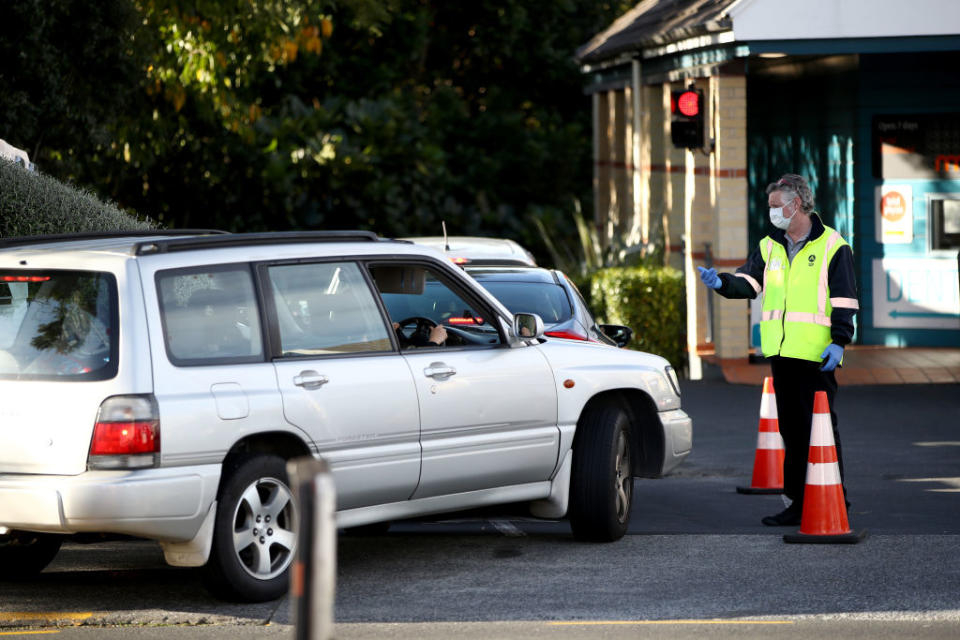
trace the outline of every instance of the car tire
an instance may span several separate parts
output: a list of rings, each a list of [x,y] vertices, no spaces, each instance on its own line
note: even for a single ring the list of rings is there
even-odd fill
[[[279,598],[288,591],[290,569],[296,553],[298,512],[288,478],[285,459],[272,455],[255,455],[239,460],[223,483],[219,494],[211,553],[204,572],[207,586],[215,594],[230,601],[260,602]]]
[[[57,555],[63,540],[62,535],[27,532],[15,532],[5,536],[0,536],[0,577],[6,580],[20,580],[32,577],[41,572]]]
[[[633,480],[630,440],[630,422],[623,409],[615,405],[606,405],[589,410],[579,421],[573,447],[573,459],[570,492],[569,518],[574,537],[580,541],[610,542],[620,539],[626,533],[631,511]]]

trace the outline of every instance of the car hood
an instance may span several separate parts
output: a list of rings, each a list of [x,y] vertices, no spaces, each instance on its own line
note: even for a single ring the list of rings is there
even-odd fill
[[[665,358],[645,352],[614,348],[604,344],[556,339],[549,339],[538,347],[553,367],[558,384],[568,379],[592,394],[614,389],[637,388],[646,391],[655,403],[659,412],[680,408],[681,402],[667,376],[667,368],[671,366]]]

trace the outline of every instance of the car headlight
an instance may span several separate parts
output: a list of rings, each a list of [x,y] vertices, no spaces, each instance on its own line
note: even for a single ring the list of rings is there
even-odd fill
[[[676,395],[679,397],[681,394],[680,390],[679,381],[676,373],[672,366],[666,366],[665,369],[666,374]]]

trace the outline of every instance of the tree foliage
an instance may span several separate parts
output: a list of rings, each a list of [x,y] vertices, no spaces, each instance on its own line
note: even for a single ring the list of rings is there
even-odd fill
[[[567,0],[532,4],[518,0],[447,2],[436,0],[131,0],[26,2],[4,4],[0,43],[0,131],[7,140],[29,150],[41,170],[85,184],[124,207],[176,227],[218,227],[232,230],[369,228],[386,235],[438,234],[442,219],[453,233],[480,233],[513,237],[546,255],[530,216],[537,214],[546,225],[577,236],[568,216],[574,200],[590,201],[590,107],[572,57],[574,49],[615,18],[632,3]],[[27,38],[12,38],[15,27]]]

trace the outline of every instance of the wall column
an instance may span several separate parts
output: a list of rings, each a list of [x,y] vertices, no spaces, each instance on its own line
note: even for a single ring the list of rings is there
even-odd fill
[[[746,78],[743,74],[731,75],[721,74],[711,78],[714,111],[713,115],[716,163],[714,173],[716,200],[716,221],[712,246],[715,266],[721,271],[731,272],[745,262],[748,251],[748,196],[746,126]],[[715,297],[713,305],[714,321],[714,341],[716,357],[720,359],[745,358],[749,352],[749,302]]]

